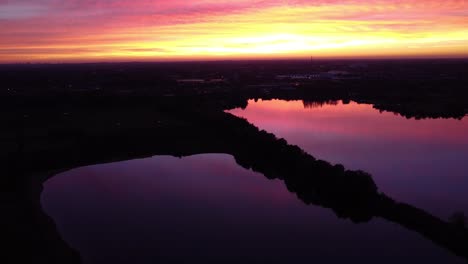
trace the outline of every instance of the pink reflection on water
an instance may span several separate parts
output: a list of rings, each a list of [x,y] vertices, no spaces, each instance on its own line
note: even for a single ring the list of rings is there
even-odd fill
[[[396,198],[426,209],[443,217],[457,210],[468,211],[468,195],[466,191],[468,184],[468,126],[468,119],[428,119],[422,120],[408,119],[390,112],[380,112],[371,105],[352,102],[348,104],[341,103],[305,108],[303,101],[286,101],[278,100],[264,101],[260,100],[256,102],[251,100],[245,110],[235,109],[228,112],[243,117],[258,127],[285,139],[291,144],[297,145],[317,158],[334,163],[340,163],[349,169],[361,169],[371,173],[381,190]]]
[[[305,108],[303,101],[288,101],[276,100],[255,102],[250,100],[247,110],[236,109],[229,111],[235,115],[243,117],[265,130],[275,133],[306,131],[310,132],[314,135],[348,137],[367,137],[371,139],[402,140],[434,141],[456,144],[468,144],[468,123],[466,118],[462,120],[446,119],[433,119],[417,120],[400,117],[393,113],[387,112],[380,113],[369,104],[358,104],[354,102],[347,104],[340,102],[336,105],[325,105],[314,108]]]

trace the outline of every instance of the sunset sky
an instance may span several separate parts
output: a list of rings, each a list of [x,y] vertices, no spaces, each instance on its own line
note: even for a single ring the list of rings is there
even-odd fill
[[[352,1],[320,0],[315,1],[291,0],[152,0],[0,0],[0,62],[37,62],[175,60],[265,58],[350,57],[468,57],[468,0],[409,0],[405,1],[379,0],[356,0]]]

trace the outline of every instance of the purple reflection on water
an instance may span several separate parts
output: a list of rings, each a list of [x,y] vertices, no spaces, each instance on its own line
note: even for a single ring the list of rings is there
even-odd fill
[[[376,218],[368,223],[356,225],[347,220],[338,219],[331,210],[304,204],[288,191],[280,180],[269,180],[262,175],[242,168],[236,164],[232,157],[224,154],[205,154],[180,159],[165,156],[78,168],[55,176],[46,183],[42,198],[44,209],[56,222],[60,233],[71,246],[78,249],[86,263],[309,263],[313,261],[321,263],[393,263],[402,261],[432,263],[463,263],[463,261],[414,233],[394,224]]]
[[[205,154],[182,158],[164,156],[78,168],[52,177],[46,184],[41,201],[45,210],[55,221],[63,238],[80,252],[86,263],[345,263],[465,263],[416,233],[380,219],[357,225],[348,220],[338,219],[331,210],[304,204],[288,191],[281,180],[269,180],[262,175],[239,167],[232,157],[224,154]],[[301,101],[251,101],[245,110],[236,109],[229,112],[246,118],[259,127],[287,139],[289,143],[296,144],[318,158],[345,165],[348,169],[361,169],[372,173],[380,189],[398,200],[409,203],[446,219],[453,211],[468,211],[467,179],[468,159],[468,125],[466,120],[408,120],[390,113],[380,113],[369,105],[341,104],[305,109]]]
[[[370,105],[353,103],[347,104],[339,102],[335,105],[325,105],[307,109],[302,101],[288,101],[276,100],[255,102],[251,99],[246,110],[235,109],[228,112],[245,118],[258,127],[285,139],[291,144],[297,145],[316,157],[334,163],[340,163],[350,169],[361,169],[372,174],[380,190],[395,198],[425,209],[445,219],[455,211],[462,211],[468,213],[468,148],[468,119],[457,120],[453,119],[429,119],[421,120],[409,119],[387,112],[381,113]]]

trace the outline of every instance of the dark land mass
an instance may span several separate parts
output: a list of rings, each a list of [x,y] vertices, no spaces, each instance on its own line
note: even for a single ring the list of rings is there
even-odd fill
[[[1,66],[0,72],[7,85],[2,88],[0,121],[5,125],[0,134],[0,158],[3,171],[1,180],[2,238],[4,247],[0,256],[7,263],[80,263],[79,254],[64,242],[51,219],[44,213],[39,202],[43,183],[59,172],[82,166],[160,155],[184,156],[205,153],[224,153],[232,155],[239,165],[261,173],[270,179],[281,179],[290,192],[294,192],[303,203],[332,209],[338,217],[349,219],[356,223],[369,221],[375,217],[380,217],[414,231],[453,253],[468,260],[468,231],[464,226],[451,223],[405,203],[397,202],[379,191],[370,175],[362,171],[351,171],[318,159],[268,132],[260,130],[246,121],[223,111],[230,108],[246,106],[248,99],[263,98],[302,99],[306,107],[332,100],[371,102],[377,109],[394,112],[410,118],[462,118],[467,110],[466,61],[450,61],[366,62],[352,67],[367,67],[367,71],[381,72],[381,68],[415,67],[415,72],[420,72],[420,67],[429,71],[452,69],[454,73],[447,79],[424,80],[429,86],[410,86],[424,81],[417,78],[381,80],[342,76],[326,75],[320,80],[302,80],[298,85],[289,77],[279,80],[277,74],[301,65],[315,66],[302,62],[281,62],[285,65],[262,64],[258,62],[222,62],[213,67],[212,63],[176,64],[129,64],[31,65]],[[230,81],[223,75],[245,64],[247,74],[255,75],[248,83],[242,74]],[[276,77],[268,85],[258,75],[257,67],[264,67]],[[86,75],[95,68],[97,78]],[[205,74],[210,69],[214,75],[208,79]],[[194,76],[184,76],[191,70]],[[84,84],[93,83],[93,89]],[[170,74],[179,74],[174,79]]]
[[[461,118],[468,113],[468,60],[456,59],[439,60],[304,61],[244,61],[169,63],[75,64],[0,65],[0,73],[2,85],[0,92],[0,104],[9,109],[13,107],[26,107],[75,103],[96,104],[107,104],[133,101],[137,104],[151,102],[156,98],[180,100],[180,105],[187,104],[198,107],[204,106],[223,109],[245,106],[247,99],[261,98],[266,99],[304,100],[306,103],[311,102],[334,100],[355,101],[359,103],[371,103],[377,110],[393,112],[409,118]]]

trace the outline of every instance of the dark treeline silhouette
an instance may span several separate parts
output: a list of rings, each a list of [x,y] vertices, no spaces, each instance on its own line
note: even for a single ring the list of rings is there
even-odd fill
[[[80,263],[79,254],[65,243],[56,230],[53,222],[43,211],[39,202],[43,183],[59,172],[82,166],[159,155],[184,156],[205,153],[224,153],[232,155],[239,165],[261,173],[270,179],[281,179],[289,190],[305,203],[332,209],[339,218],[347,218],[357,223],[369,221],[374,217],[380,217],[414,231],[457,255],[468,259],[468,232],[465,227],[447,222],[411,205],[399,203],[379,192],[371,176],[365,172],[347,170],[341,165],[332,165],[325,161],[317,159],[296,146],[290,145],[283,139],[276,138],[273,134],[260,130],[245,120],[221,111],[195,107],[197,103],[180,106],[180,101],[165,100],[141,105],[134,104],[69,106],[60,104],[47,108],[27,109],[27,115],[23,109],[2,114],[2,121],[8,125],[6,129],[0,132],[2,148],[0,154],[3,170],[1,182],[2,195],[1,200],[2,207],[1,228],[5,255],[1,256],[8,263]]]
[[[177,100],[182,105],[187,104],[198,107],[220,108],[225,109],[245,106],[248,99],[270,99],[303,100],[307,102],[320,102],[332,100],[355,101],[359,103],[371,103],[377,110],[394,112],[408,118],[463,118],[468,112],[468,60],[405,60],[341,61],[316,61],[312,62],[306,61],[242,61],[171,63],[117,63],[50,65],[46,64],[0,65],[0,73],[2,84],[0,91],[0,106],[8,109],[20,106],[25,107],[58,104],[70,105],[72,103],[119,104],[133,101],[136,105],[155,101]],[[359,78],[351,79],[295,79],[279,80],[276,76],[283,74],[300,74],[323,73],[336,70],[350,72]],[[223,82],[207,82],[186,84],[178,81],[188,79],[211,80],[215,78]]]
[[[322,101],[318,100],[314,101],[303,100],[304,109],[305,108],[309,108],[311,109],[316,108],[320,108],[324,106],[325,105],[336,105],[340,102],[337,100],[326,100]]]

